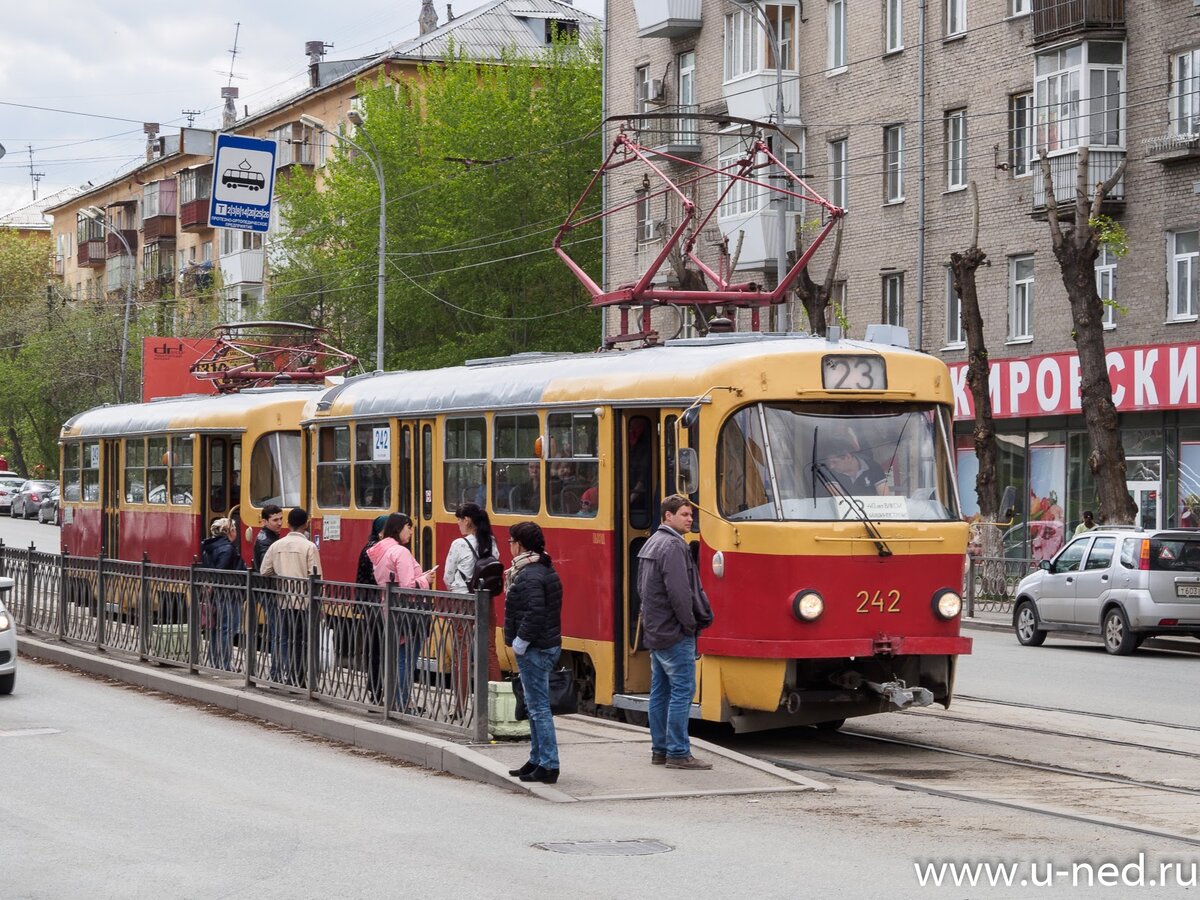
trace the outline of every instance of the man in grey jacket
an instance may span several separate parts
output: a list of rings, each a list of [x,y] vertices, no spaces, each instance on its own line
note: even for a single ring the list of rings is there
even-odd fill
[[[691,530],[694,514],[693,507],[686,496],[674,495],[664,499],[661,507],[662,524],[639,550],[638,586],[644,642],[651,652],[651,685],[649,712],[653,764],[664,764],[669,768],[698,770],[712,768],[712,764],[696,759],[691,753],[688,731],[689,714],[695,689],[696,639],[699,631],[712,623],[711,607],[700,583],[699,572],[683,536]]]

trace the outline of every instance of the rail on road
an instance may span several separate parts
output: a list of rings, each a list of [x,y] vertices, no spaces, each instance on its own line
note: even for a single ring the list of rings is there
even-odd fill
[[[474,595],[326,581],[314,576],[302,579],[190,567],[55,554],[0,545],[0,574],[16,580],[6,603],[25,632],[152,663],[239,678],[245,687],[267,686],[312,698],[378,711],[386,718],[428,724],[481,741],[487,740],[488,642],[490,603],[486,591]]]

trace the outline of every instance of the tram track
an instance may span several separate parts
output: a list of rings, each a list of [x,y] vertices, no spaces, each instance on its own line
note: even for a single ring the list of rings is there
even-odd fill
[[[1044,706],[1020,702],[977,697],[957,693],[954,699],[959,700],[1053,713],[1062,713],[1084,717],[1123,722],[1136,725],[1155,726],[1176,730],[1200,733],[1200,726],[1197,726],[1124,716],[1108,713],[1059,707]]]

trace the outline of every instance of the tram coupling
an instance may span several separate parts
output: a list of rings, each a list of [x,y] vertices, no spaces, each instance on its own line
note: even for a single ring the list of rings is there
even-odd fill
[[[858,672],[848,672],[832,680],[841,687],[853,690],[865,688],[878,695],[898,710],[904,710],[914,707],[930,706],[934,701],[934,695],[929,689],[919,686],[909,687],[903,679],[899,679],[878,683],[867,680]]]

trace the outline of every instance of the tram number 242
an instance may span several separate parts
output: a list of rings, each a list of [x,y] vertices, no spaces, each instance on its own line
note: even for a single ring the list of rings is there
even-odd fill
[[[864,590],[858,591],[855,596],[860,601],[855,611],[860,614],[869,614],[872,610],[885,613],[899,613],[901,594],[899,590],[893,589],[885,592],[877,591],[871,592]]]

